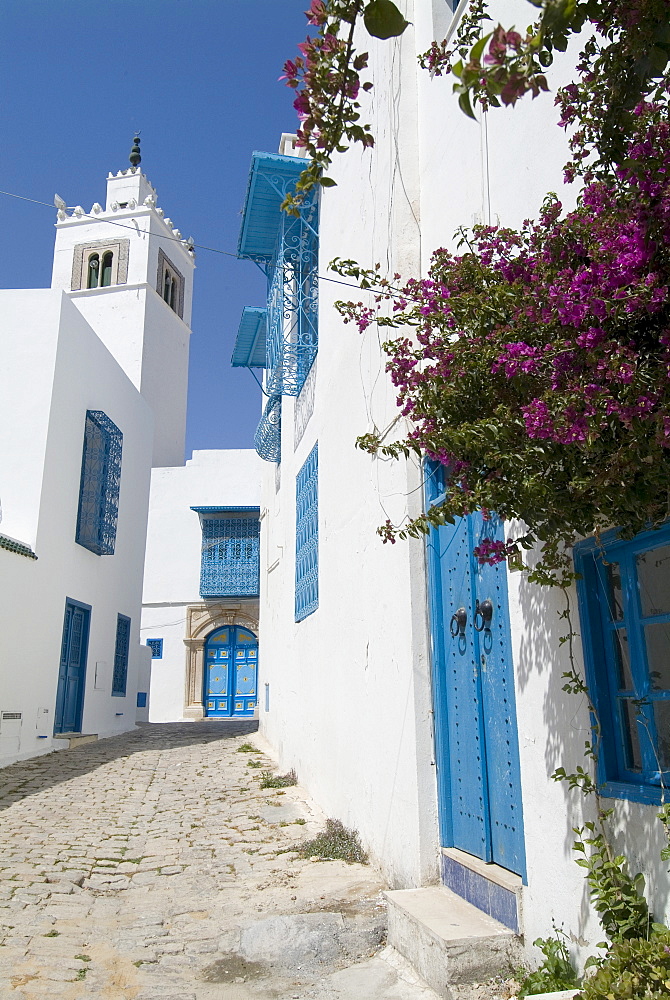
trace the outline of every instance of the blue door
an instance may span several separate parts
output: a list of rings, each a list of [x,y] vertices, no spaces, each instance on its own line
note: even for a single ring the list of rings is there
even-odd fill
[[[204,708],[206,717],[253,717],[257,702],[258,639],[250,630],[236,626],[229,626],[216,631],[209,636],[205,644]]]
[[[433,678],[441,835],[443,846],[456,847],[525,877],[525,857],[513,669],[511,657],[506,565],[480,565],[472,551],[485,538],[504,539],[503,525],[497,517],[485,520],[480,512],[459,519],[455,524],[431,529],[427,544],[428,551],[433,659]],[[435,478],[441,474],[439,468],[429,481],[429,502],[438,502],[445,486]]]
[[[90,617],[91,607],[67,598],[66,602],[55,713],[54,733],[80,732],[81,728],[85,683]]]

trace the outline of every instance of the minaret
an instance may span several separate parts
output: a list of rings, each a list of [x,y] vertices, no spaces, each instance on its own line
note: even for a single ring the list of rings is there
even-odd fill
[[[96,202],[87,214],[80,205],[73,209],[58,208],[52,286],[65,291],[150,405],[155,419],[153,466],[183,465],[184,455],[188,365],[194,259],[193,242],[185,240],[157,204],[156,191],[140,168],[139,136],[135,137],[130,156],[130,168],[108,176],[105,208]]]

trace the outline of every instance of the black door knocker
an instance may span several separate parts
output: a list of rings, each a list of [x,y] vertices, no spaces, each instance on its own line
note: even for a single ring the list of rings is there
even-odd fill
[[[480,632],[490,633],[491,629],[490,627],[493,614],[493,605],[490,599],[486,599],[480,603],[477,599],[473,624],[475,629]],[[481,618],[481,624],[478,624],[478,618]]]
[[[464,607],[460,607],[452,616],[450,622],[450,632],[453,637],[464,636],[467,622],[467,612]]]

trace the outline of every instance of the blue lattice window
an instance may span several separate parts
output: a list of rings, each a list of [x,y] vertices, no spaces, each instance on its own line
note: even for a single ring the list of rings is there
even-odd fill
[[[202,517],[202,547],[200,593],[202,597],[210,598],[233,597],[256,597],[259,593],[260,562],[259,557],[260,523],[257,516],[236,516]]]
[[[631,539],[621,539],[615,530],[575,545],[575,566],[580,575],[578,586],[581,629],[589,684],[600,724],[599,775],[605,795],[658,803],[670,780],[670,571],[670,524],[659,529],[644,532]]]
[[[163,654],[163,638],[156,638],[154,639],[147,639],[146,644],[151,650],[152,659],[155,658],[162,658]]]
[[[112,689],[112,696],[126,696],[131,619],[124,615],[118,613],[117,622]]]
[[[297,476],[296,485],[296,562],[295,585],[295,621],[301,621],[318,608],[318,445],[315,445]]]
[[[101,411],[87,411],[86,415],[76,533],[76,541],[98,555],[110,555],[114,554],[118,515],[123,435],[117,426]]]

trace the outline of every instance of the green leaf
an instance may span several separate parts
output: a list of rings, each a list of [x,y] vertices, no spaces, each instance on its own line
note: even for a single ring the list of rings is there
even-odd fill
[[[337,185],[336,181],[329,177],[325,176],[320,178],[319,182],[322,187],[333,187]]]
[[[403,16],[392,0],[370,0],[364,11],[364,23],[369,34],[380,39],[385,39],[402,35],[409,23]]]
[[[492,33],[490,33],[482,37],[473,47],[470,54],[470,60],[474,62],[479,62],[480,59],[485,46],[487,42],[491,37]]]
[[[472,109],[469,92],[467,90],[459,95],[459,105],[462,111],[471,119],[476,120],[476,117]]]

